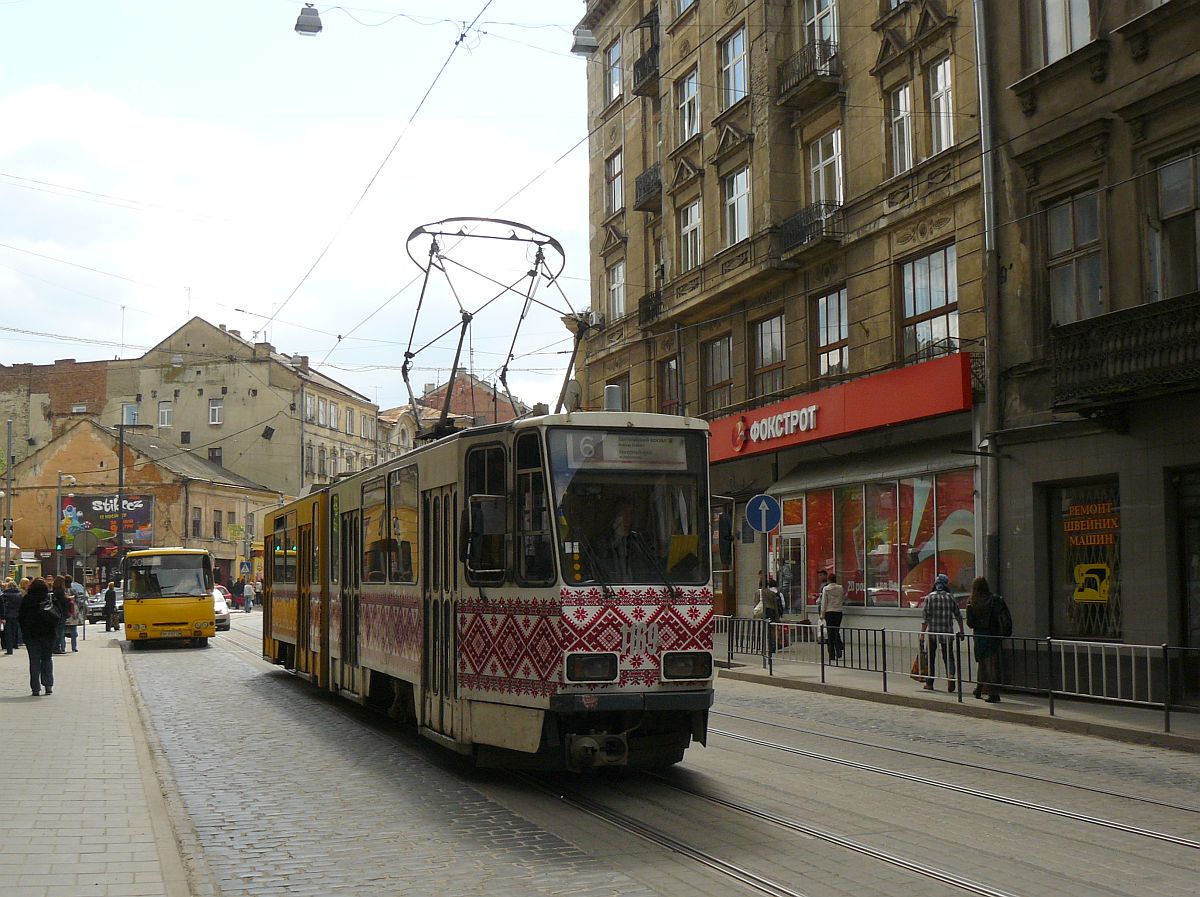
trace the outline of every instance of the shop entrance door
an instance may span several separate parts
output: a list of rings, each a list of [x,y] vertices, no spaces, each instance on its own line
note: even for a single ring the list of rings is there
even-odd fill
[[[806,613],[806,595],[804,545],[805,541],[803,533],[783,536],[781,552],[778,564],[778,582],[790,615],[803,617]]]
[[[1181,554],[1183,566],[1182,576],[1181,619],[1182,644],[1189,648],[1200,649],[1200,472],[1191,472],[1180,477],[1179,484]],[[1185,701],[1194,702],[1200,699],[1200,664],[1194,654],[1184,653],[1178,664],[1183,668],[1182,675],[1174,677],[1177,685],[1183,688]]]

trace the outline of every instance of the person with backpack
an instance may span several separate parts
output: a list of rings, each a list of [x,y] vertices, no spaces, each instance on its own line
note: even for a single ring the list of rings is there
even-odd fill
[[[972,583],[970,600],[967,609],[967,624],[973,629],[976,655],[978,667],[974,697],[978,699],[983,697],[983,691],[987,692],[986,702],[999,703],[1000,655],[1003,638],[1011,636],[1012,630],[1011,615],[1002,597],[992,593],[986,578],[978,576]]]
[[[45,694],[50,696],[54,684],[53,669],[53,657],[58,624],[61,618],[55,608],[50,591],[43,579],[35,579],[31,583],[22,601],[19,614],[19,622],[29,657],[30,685],[32,696],[39,696],[44,688]]]

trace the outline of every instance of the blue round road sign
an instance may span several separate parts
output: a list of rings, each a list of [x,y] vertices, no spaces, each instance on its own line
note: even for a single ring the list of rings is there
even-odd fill
[[[765,494],[758,494],[747,502],[745,513],[746,519],[751,528],[760,533],[769,533],[776,529],[781,523],[782,516],[780,503],[772,496]]]

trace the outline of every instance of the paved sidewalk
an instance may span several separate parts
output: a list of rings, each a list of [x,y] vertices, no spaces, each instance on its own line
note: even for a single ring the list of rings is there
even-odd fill
[[[946,679],[938,677],[935,691],[927,691],[907,675],[889,674],[885,693],[882,674],[830,666],[825,666],[825,682],[821,683],[821,666],[814,664],[777,660],[770,676],[757,657],[736,654],[733,667],[719,669],[719,676],[778,687],[822,692],[856,699],[1001,720],[1080,734],[1088,734],[1119,741],[1200,753],[1200,713],[1175,711],[1170,715],[1171,733],[1164,732],[1163,710],[1098,702],[1055,698],[1054,716],[1050,716],[1047,696],[1002,691],[1002,701],[997,704],[989,704],[972,698],[970,686],[965,686],[961,704],[956,693],[946,693]],[[718,667],[725,667],[724,659],[718,658]]]
[[[0,894],[4,897],[133,897],[137,895],[188,896],[184,869],[126,670],[119,633],[105,634],[102,627],[90,626],[78,652],[54,656],[55,693],[32,698],[29,686],[27,653],[23,647],[10,656],[0,652],[0,753],[6,766],[4,812],[0,814]]]

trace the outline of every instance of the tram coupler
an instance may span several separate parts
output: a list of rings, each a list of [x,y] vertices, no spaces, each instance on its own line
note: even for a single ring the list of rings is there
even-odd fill
[[[628,764],[628,743],[624,734],[598,734],[594,735],[570,735],[566,746],[567,750],[568,766],[571,770],[578,771],[607,766],[624,766]]]

